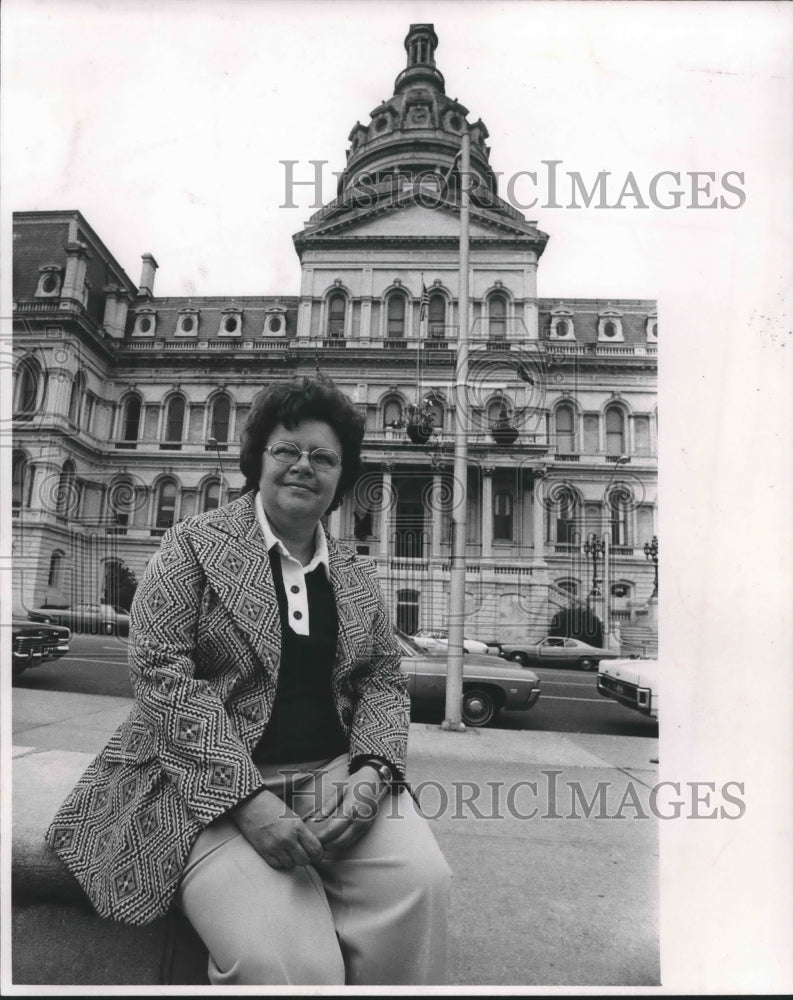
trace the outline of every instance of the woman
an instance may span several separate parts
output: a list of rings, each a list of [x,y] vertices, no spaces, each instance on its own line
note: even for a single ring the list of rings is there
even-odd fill
[[[167,532],[138,589],[131,613],[130,666],[135,692],[134,709],[61,807],[47,834],[49,843],[74,873],[101,915],[136,924],[147,923],[178,904],[208,946],[210,982],[223,985],[287,984],[300,985],[430,984],[443,982],[450,873],[429,828],[403,787],[409,714],[405,680],[399,669],[399,653],[372,562],[355,556],[325,533],[319,520],[339,503],[359,474],[364,422],[351,401],[328,381],[302,381],[275,385],[258,396],[243,432],[240,463],[248,492],[225,507],[184,520]]]

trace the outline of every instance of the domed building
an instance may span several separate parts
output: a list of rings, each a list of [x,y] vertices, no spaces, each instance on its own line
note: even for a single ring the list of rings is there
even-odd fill
[[[330,518],[330,530],[351,547],[375,560],[397,624],[408,630],[443,627],[448,613],[455,408],[464,406],[468,444],[466,590],[467,634],[488,640],[547,633],[559,611],[589,607],[621,630],[623,641],[651,638],[653,571],[643,547],[656,533],[656,302],[613,298],[549,300],[538,297],[538,267],[549,237],[499,196],[484,124],[448,95],[434,57],[439,42],[431,24],[416,24],[406,36],[407,66],[396,78],[393,96],[354,125],[336,198],[316,213],[293,239],[301,270],[300,296],[158,297],[155,292],[156,259],[144,253],[139,283],[132,281],[79,211],[16,213],[14,220],[14,442],[13,465],[14,577],[17,600],[30,607],[102,599],[125,604],[166,528],[180,519],[226,502],[241,492],[238,436],[256,392],[267,382],[321,371],[351,396],[366,418],[365,471],[355,491]],[[469,315],[459,313],[460,149],[464,130],[471,137]],[[467,326],[469,378],[464,398],[455,399],[455,363],[461,322]],[[592,533],[609,537],[609,561],[605,569],[585,543]]]

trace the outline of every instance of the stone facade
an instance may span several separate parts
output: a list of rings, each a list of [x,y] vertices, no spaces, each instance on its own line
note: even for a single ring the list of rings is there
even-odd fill
[[[482,122],[467,124],[467,109],[447,98],[433,58],[437,41],[430,25],[413,25],[406,41],[408,65],[396,80],[394,98],[373,110],[369,125],[356,124],[337,198],[318,212],[294,239],[302,271],[299,297],[156,297],[156,260],[145,253],[139,286],[135,286],[78,211],[18,213],[15,217],[14,569],[17,600],[29,606],[97,599],[105,595],[108,566],[122,564],[139,577],[169,523],[235,497],[243,484],[238,467],[239,432],[258,389],[274,380],[322,371],[352,397],[366,417],[365,470],[356,490],[329,519],[332,532],[376,561],[397,621],[408,628],[442,626],[447,613],[455,407],[465,407],[469,447],[467,584],[468,634],[491,640],[527,632],[544,636],[557,609],[582,603],[592,589],[610,591],[611,619],[622,623],[651,597],[653,574],[642,547],[656,532],[656,303],[648,300],[549,300],[538,297],[538,268],[548,236],[498,197]],[[459,145],[465,126],[472,134],[469,348],[469,388],[463,401],[454,399],[456,342],[458,337]],[[435,426],[425,444],[412,444],[404,427],[410,404],[423,403]],[[587,557],[582,543],[594,531],[611,543],[606,577]],[[602,616],[602,597],[591,598]]]

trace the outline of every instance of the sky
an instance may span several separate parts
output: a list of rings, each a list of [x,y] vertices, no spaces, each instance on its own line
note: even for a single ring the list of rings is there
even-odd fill
[[[447,87],[490,130],[491,166],[508,179],[535,170],[541,203],[524,213],[551,237],[537,273],[541,297],[657,298],[660,324],[660,599],[663,687],[660,775],[668,780],[742,780],[749,806],[740,824],[665,826],[662,857],[665,988],[757,992],[790,969],[791,823],[791,663],[793,552],[791,253],[793,245],[793,5],[788,3],[352,2],[4,0],[2,7],[2,180],[0,221],[4,250],[9,247],[12,210],[79,209],[137,284],[143,252],[157,257],[156,295],[289,295],[299,291],[299,264],[290,239],[312,212],[308,188],[299,189],[297,209],[284,208],[284,160],[296,160],[307,177],[310,160],[327,161],[327,199],[334,193],[331,171],[343,169],[349,130],[393,91],[393,80],[405,65],[403,40],[411,22],[432,22],[439,37],[436,59]],[[601,171],[609,171],[606,207],[570,208],[569,189],[550,208],[543,162],[556,159],[562,180],[576,172],[590,189]],[[649,197],[653,179],[666,170],[681,176],[680,208],[658,208]],[[710,193],[698,194],[695,208],[690,173],[714,174]],[[647,207],[628,197],[615,207],[629,174]],[[514,185],[518,199],[530,199],[525,174]],[[0,288],[4,304],[11,298],[7,267]],[[657,182],[662,201],[669,177]]]

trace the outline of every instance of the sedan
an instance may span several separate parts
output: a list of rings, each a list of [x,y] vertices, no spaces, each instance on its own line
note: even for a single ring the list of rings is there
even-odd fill
[[[445,653],[448,648],[448,631],[437,629],[419,629],[412,638],[422,649],[439,651]],[[481,640],[470,639],[466,637],[463,641],[465,653],[473,653],[485,655],[498,651]]]
[[[25,670],[69,654],[70,630],[62,626],[46,624],[34,624],[25,618],[14,616],[12,620],[12,676],[18,676]]]
[[[658,718],[659,699],[658,661],[653,659],[628,658],[615,660],[599,668],[597,683],[598,693],[605,697],[613,699],[626,706],[653,718]]]
[[[536,674],[529,670],[511,667],[492,656],[470,654],[463,661],[462,721],[468,726],[479,727],[489,724],[501,710],[525,711],[532,707],[540,697],[540,682]],[[423,649],[409,636],[397,630],[397,638],[402,650],[401,668],[408,678],[408,688],[412,704],[418,707],[442,710],[445,705],[446,683],[446,651],[434,652]]]
[[[28,618],[32,621],[67,625],[72,631],[91,634],[101,634],[125,636],[129,634],[129,614],[119,606],[102,603],[80,603],[64,609],[48,608],[37,609],[28,613]]]
[[[528,641],[511,641],[502,643],[501,656],[524,666],[577,666],[585,670],[596,670],[601,660],[617,658],[620,654],[609,650],[590,645],[578,639],[559,637],[546,637],[538,642]]]

